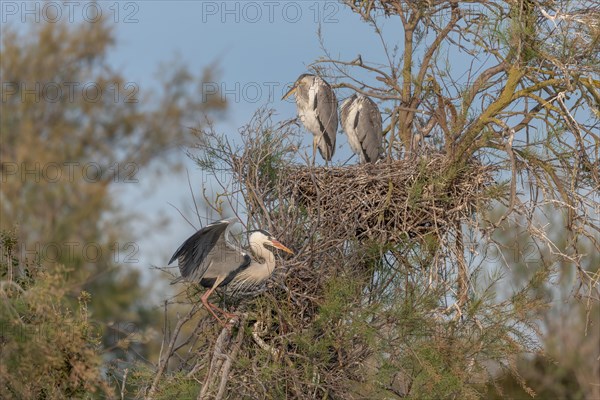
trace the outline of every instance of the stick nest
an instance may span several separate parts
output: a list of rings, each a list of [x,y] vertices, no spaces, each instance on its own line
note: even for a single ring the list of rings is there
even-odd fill
[[[426,234],[434,230],[440,230],[472,215],[475,206],[489,200],[485,189],[492,180],[490,168],[473,161],[460,168],[452,167],[450,162],[444,155],[437,155],[427,159],[383,161],[379,163],[330,168],[290,167],[280,188],[293,206],[305,208],[308,213],[318,213],[311,216],[318,218],[319,230],[323,232],[335,232],[340,237],[392,242],[399,242],[407,238]]]

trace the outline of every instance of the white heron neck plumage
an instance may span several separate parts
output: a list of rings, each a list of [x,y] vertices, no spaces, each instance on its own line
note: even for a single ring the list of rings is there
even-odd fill
[[[261,281],[269,278],[275,267],[275,257],[273,253],[264,247],[265,240],[261,237],[257,239],[251,236],[250,241],[251,249],[254,255],[259,260],[253,260],[250,266],[244,272],[249,278]]]

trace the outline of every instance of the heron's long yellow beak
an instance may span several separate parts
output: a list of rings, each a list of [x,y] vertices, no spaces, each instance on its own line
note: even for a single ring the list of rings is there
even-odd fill
[[[288,248],[282,244],[278,241],[272,238],[271,243],[273,246],[274,247],[284,251],[291,254],[294,254],[293,251]]]
[[[282,97],[282,100],[286,99],[288,97],[292,94],[297,90],[297,84],[293,84],[295,85]]]

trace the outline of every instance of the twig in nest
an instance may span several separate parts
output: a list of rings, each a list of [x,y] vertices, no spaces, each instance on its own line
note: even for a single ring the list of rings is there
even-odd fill
[[[256,321],[253,327],[252,336],[256,344],[261,348],[266,351],[270,352],[277,360],[280,356],[280,350],[276,349],[269,345],[261,338],[260,333],[264,333],[264,329],[262,321]]]

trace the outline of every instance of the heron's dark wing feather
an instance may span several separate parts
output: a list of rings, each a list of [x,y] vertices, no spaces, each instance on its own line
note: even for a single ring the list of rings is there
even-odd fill
[[[239,267],[244,258],[244,252],[228,240],[228,229],[233,223],[237,221],[237,218],[222,220],[208,225],[191,236],[183,243],[173,255],[169,262],[170,265],[177,258],[182,278],[192,280],[199,280],[204,276],[208,269],[214,265],[222,267],[228,266],[234,270]],[[230,271],[224,271],[226,274]]]
[[[313,104],[323,135],[323,139],[318,142],[319,150],[323,158],[329,161],[333,155],[335,147],[338,124],[338,106],[336,97],[334,92],[330,85],[319,77],[314,84],[318,86],[316,89],[315,99]]]
[[[359,112],[357,112],[355,116],[354,121],[352,121],[352,122],[354,129],[357,129],[359,124],[359,118],[361,113]]]

